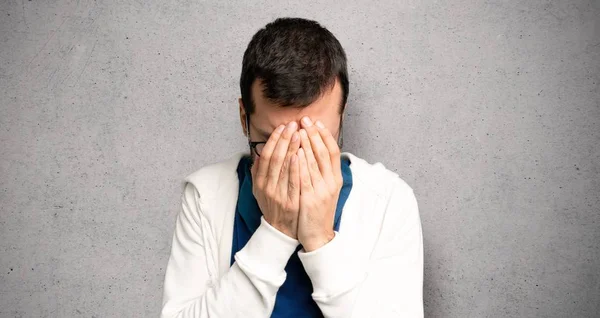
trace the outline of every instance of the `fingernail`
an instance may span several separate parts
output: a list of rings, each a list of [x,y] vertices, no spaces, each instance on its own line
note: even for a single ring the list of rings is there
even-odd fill
[[[316,122],[316,126],[318,126],[320,128],[325,128],[325,127],[318,119]]]
[[[293,137],[292,135],[292,140],[290,141],[295,142],[298,140],[298,136],[297,132],[294,132]]]
[[[286,128],[285,127],[284,125],[280,125],[277,129],[278,134],[279,133],[284,132],[282,131]]]
[[[302,120],[304,124],[308,127],[312,126],[312,121],[308,118],[310,117],[304,117]]]
[[[293,122],[288,123],[287,127],[289,131],[290,130],[291,132],[291,130],[295,130],[297,127],[297,123],[295,121],[291,121]]]

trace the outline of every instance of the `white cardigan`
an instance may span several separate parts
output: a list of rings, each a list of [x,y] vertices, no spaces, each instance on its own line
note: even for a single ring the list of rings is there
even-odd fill
[[[422,231],[417,202],[412,188],[395,173],[387,169],[380,163],[371,164],[347,151],[341,154],[350,160],[353,185],[344,207],[339,230],[331,241],[319,249],[308,253],[300,250],[299,257],[313,285],[313,298],[325,317],[423,317],[423,254]],[[206,166],[187,176],[183,182],[182,206],[177,216],[170,257],[166,269],[161,317],[269,317],[273,309],[277,291],[286,279],[285,266],[299,242],[278,231],[261,218],[261,224],[245,246],[235,256],[235,263],[230,267],[234,217],[238,193],[237,164],[245,152],[239,152],[227,160]]]

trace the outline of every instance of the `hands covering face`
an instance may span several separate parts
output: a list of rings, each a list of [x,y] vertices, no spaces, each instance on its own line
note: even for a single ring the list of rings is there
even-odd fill
[[[291,122],[286,126],[282,125],[275,129],[261,152],[261,156],[256,158],[251,170],[253,181],[253,193],[267,222],[288,236],[298,240],[307,252],[315,250],[330,241],[334,237],[333,224],[336,207],[343,181],[341,173],[340,150],[336,141],[327,128],[318,121],[314,124],[307,116],[302,119],[302,128],[298,129],[296,122]]]

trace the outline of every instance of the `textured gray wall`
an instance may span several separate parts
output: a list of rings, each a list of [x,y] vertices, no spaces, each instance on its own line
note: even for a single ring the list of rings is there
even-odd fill
[[[428,317],[595,317],[600,311],[600,147],[600,38],[598,1],[408,1],[288,4],[260,2],[239,4],[217,1],[129,1],[117,5],[110,1],[1,1],[0,6],[0,317],[157,317],[161,308],[163,278],[180,201],[182,178],[204,165],[219,160],[246,147],[237,118],[238,79],[243,51],[254,32],[278,16],[298,16],[317,19],[337,36],[348,53],[351,87],[345,134],[345,150],[394,170],[414,188],[420,205],[425,247],[425,312]]]

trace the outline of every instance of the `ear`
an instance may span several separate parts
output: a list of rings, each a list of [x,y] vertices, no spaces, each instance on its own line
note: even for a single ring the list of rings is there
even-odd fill
[[[249,128],[250,127],[246,127],[246,113],[243,104],[243,103],[241,96],[238,100],[239,104],[239,108],[240,122],[242,129],[243,134],[247,137],[247,132]]]
[[[340,137],[343,138],[343,136],[339,136],[343,134],[343,128],[342,126],[344,122],[346,115],[346,110],[345,112],[346,107],[344,107],[344,111],[342,113],[340,117],[340,126],[338,127],[342,128],[338,130],[337,134],[338,134],[337,138],[340,139]],[[346,105],[347,107],[347,102]]]

